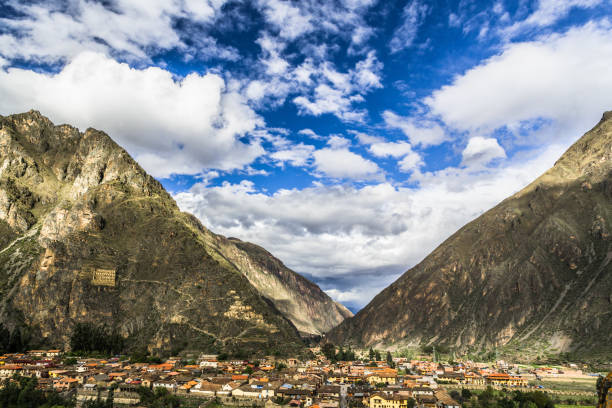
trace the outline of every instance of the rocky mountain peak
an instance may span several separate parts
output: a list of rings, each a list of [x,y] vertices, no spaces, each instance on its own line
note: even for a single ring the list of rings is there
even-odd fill
[[[422,344],[440,344],[460,350],[475,352],[495,349],[519,359],[535,358],[544,350],[551,353],[568,352],[589,359],[609,354],[612,329],[612,296],[612,137],[612,115],[606,111],[601,121],[568,149],[553,167],[521,191],[508,198],[463,227],[376,297],[354,317],[345,321],[328,335],[332,340],[369,346],[398,347]]]
[[[131,349],[143,347],[150,351],[171,348],[216,351],[258,350],[265,354],[294,352],[302,346],[298,330],[306,334],[320,334],[338,324],[345,317],[345,309],[311,283],[286,267],[268,252],[252,244],[229,240],[206,229],[195,217],[181,212],[170,194],[104,132],[92,129],[82,132],[69,125],[56,125],[36,111],[0,118],[0,328],[8,329],[12,336],[29,336],[27,341],[31,346],[47,344],[69,348],[70,331],[78,323],[105,325],[120,334]]]

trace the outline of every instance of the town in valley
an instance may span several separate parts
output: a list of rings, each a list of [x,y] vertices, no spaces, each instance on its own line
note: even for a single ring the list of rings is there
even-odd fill
[[[164,358],[116,356],[85,357],[56,350],[31,350],[24,353],[11,353],[0,356],[0,405],[9,398],[2,391],[29,387],[42,395],[52,394],[68,406],[86,407],[157,406],[217,407],[226,406],[236,407],[365,408],[409,408],[512,407],[597,406],[601,408],[612,408],[612,393],[608,394],[612,377],[590,372],[586,366],[574,364],[555,366],[513,364],[505,361],[479,362],[459,359],[448,361],[434,351],[430,353],[382,352],[373,349],[356,351],[327,344],[310,348],[307,358],[285,358],[269,356],[255,360],[236,358],[223,354],[209,354]],[[169,405],[151,405],[156,402]]]

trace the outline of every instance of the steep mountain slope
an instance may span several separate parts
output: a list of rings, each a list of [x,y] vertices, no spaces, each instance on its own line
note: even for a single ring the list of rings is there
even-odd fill
[[[599,123],[572,146],[551,169],[524,189],[460,229],[423,260],[378,295],[352,319],[348,319],[328,335],[334,341],[369,345],[398,346],[413,344],[443,344],[462,349],[483,349],[503,346],[509,352],[570,351],[583,355],[610,355],[612,340],[612,173],[612,112],[607,112]]]
[[[37,112],[0,117],[0,323],[5,331],[31,344],[67,345],[74,324],[81,322],[104,324],[121,334],[131,348],[179,351],[183,349],[275,352],[294,352],[302,346],[296,326],[304,332],[319,333],[339,323],[344,317],[344,309],[332,301],[314,284],[292,287],[293,281],[304,282],[294,272],[277,267],[282,263],[269,255],[251,257],[252,251],[207,230],[193,216],[180,212],[174,201],[158,182],[144,172],[133,159],[104,133],[91,129],[81,133],[69,125],[56,126]],[[266,281],[281,287],[293,303],[271,297]],[[308,305],[303,311],[292,308]]]
[[[226,238],[216,235],[214,241],[209,243],[216,248],[242,272],[253,286],[265,297],[271,300],[279,311],[292,322],[301,333],[308,335],[320,335],[330,330],[346,318],[353,316],[352,312],[342,305],[334,301],[315,284],[289,269],[280,261],[262,247],[234,238]]]

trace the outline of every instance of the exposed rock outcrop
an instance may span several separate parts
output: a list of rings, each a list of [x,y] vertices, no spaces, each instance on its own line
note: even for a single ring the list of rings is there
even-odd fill
[[[501,348],[508,352],[533,357],[544,351],[555,353],[571,351],[581,355],[608,357],[612,340],[612,238],[610,234],[612,227],[612,115],[609,111],[596,126],[570,147],[551,169],[525,188],[460,229],[417,265],[384,290],[353,318],[347,320],[328,335],[333,341],[392,347],[422,344],[443,344],[465,350]]]
[[[129,348],[177,352],[184,349],[218,351],[256,351],[263,354],[296,352],[303,347],[296,328],[309,333],[319,333],[339,323],[347,314],[317,287],[286,268],[268,253],[268,260],[256,259],[234,241],[216,235],[204,228],[193,216],[181,212],[170,195],[125,152],[104,133],[90,128],[83,133],[67,125],[56,126],[37,112],[0,117],[0,326],[32,344],[68,347],[72,329],[76,323],[88,322],[109,327],[123,336]],[[278,288],[293,306],[284,309],[283,299],[274,297]],[[258,283],[274,282],[275,287],[271,292]],[[291,288],[294,280],[303,286]],[[293,308],[309,305],[300,311]]]

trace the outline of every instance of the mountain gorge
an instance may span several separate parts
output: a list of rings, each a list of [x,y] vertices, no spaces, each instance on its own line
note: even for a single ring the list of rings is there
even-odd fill
[[[130,349],[145,349],[150,352],[193,350],[238,352],[243,351],[290,353],[302,349],[300,334],[322,334],[353,314],[330,298],[315,285],[289,269],[265,250],[252,244],[214,234],[191,215],[181,212],[170,195],[121,148],[102,132],[90,128],[83,133],[68,125],[56,126],[38,112],[30,112],[0,118],[0,323],[4,332],[24,344],[69,347],[71,331],[78,322],[104,325],[120,335]]]
[[[612,113],[607,111],[599,123],[568,149],[552,168],[525,188],[466,225],[445,241],[421,262],[380,293],[360,312],[331,331],[328,336],[331,341],[356,345],[393,348],[429,344],[440,344],[466,351],[497,349],[527,358],[534,358],[546,352],[571,352],[578,356],[609,356],[612,332]]]

